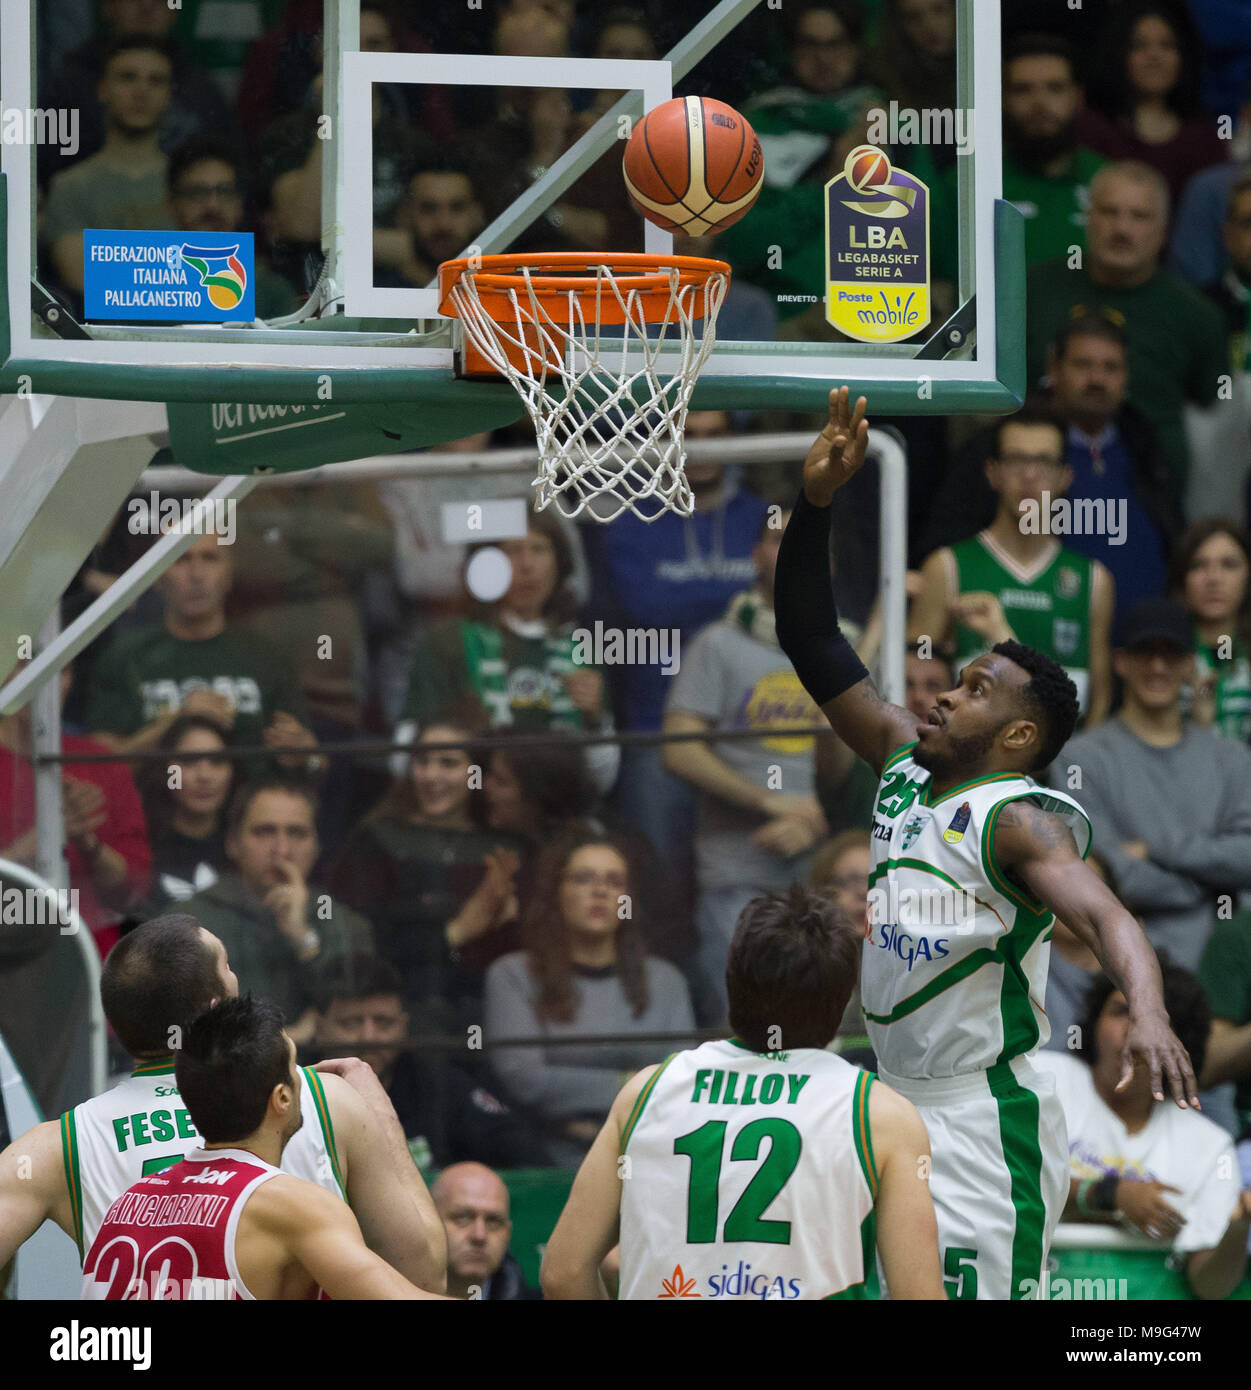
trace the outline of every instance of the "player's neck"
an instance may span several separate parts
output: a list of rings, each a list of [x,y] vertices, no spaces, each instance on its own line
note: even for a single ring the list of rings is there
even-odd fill
[[[184,618],[167,611],[165,618],[165,625],[171,636],[184,641],[196,641],[207,640],[221,634],[227,626],[224,611],[220,609],[200,617]]]
[[[1031,562],[1054,544],[1054,537],[1040,528],[1035,532],[1026,532],[1022,530],[1020,517],[1010,515],[1002,509],[987,529],[989,535],[1009,556],[1023,562]]]
[[[249,1153],[261,1161],[275,1167],[280,1167],[283,1147],[283,1141],[281,1135],[262,1128],[244,1139],[226,1143],[206,1143],[203,1148],[208,1152],[220,1150],[235,1150]]]
[[[1179,704],[1175,701],[1166,707],[1156,710],[1144,708],[1131,694],[1127,693],[1120,715],[1122,722],[1146,744],[1156,747],[1172,747],[1181,740],[1183,733],[1183,721]]]

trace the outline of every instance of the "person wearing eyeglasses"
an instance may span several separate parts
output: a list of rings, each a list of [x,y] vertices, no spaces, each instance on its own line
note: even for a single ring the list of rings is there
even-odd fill
[[[956,671],[1001,640],[1019,640],[1059,662],[1077,687],[1086,728],[1092,728],[1107,716],[1111,698],[1110,632],[1115,602],[1115,583],[1104,564],[1076,552],[1057,538],[1058,522],[1082,521],[1083,513],[1056,512],[1075,476],[1066,459],[1066,431],[1061,421],[1042,406],[1029,406],[999,425],[994,451],[985,468],[987,481],[998,497],[998,509],[990,525],[964,541],[935,550],[922,566],[923,589],[912,604],[908,626],[909,642],[928,640],[932,648],[950,647]],[[1105,508],[1102,516],[1116,520],[1114,512]]]

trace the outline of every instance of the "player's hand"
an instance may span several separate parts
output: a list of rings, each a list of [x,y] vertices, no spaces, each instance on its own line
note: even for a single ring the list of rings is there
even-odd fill
[[[367,1098],[379,1091],[385,1091],[373,1067],[358,1057],[351,1056],[324,1059],[314,1065],[312,1069],[322,1074],[332,1074],[340,1077],[361,1095]]]
[[[847,385],[831,391],[829,399],[829,421],[811,448],[805,461],[803,473],[804,493],[813,506],[824,507],[829,505],[835,492],[853,477],[863,465],[867,451],[869,425],[866,418],[867,400],[860,396],[852,410]]]
[[[1164,1197],[1164,1193],[1180,1193],[1180,1189],[1161,1182],[1123,1179],[1117,1185],[1116,1206],[1130,1222],[1150,1238],[1172,1243],[1186,1223],[1185,1218]]]
[[[1137,1066],[1146,1066],[1152,1095],[1159,1101],[1164,1100],[1163,1077],[1167,1077],[1172,1094],[1179,1108],[1201,1109],[1197,1084],[1188,1052],[1170,1028],[1166,1014],[1161,1013],[1143,1018],[1131,1017],[1124,1051],[1122,1055],[1122,1073],[1116,1088],[1118,1092],[1126,1089]]]
[[[271,888],[263,900],[264,906],[274,914],[280,931],[296,944],[300,943],[308,935],[309,927],[307,916],[308,898],[308,888],[303,876],[293,863],[287,860],[280,860],[278,866],[286,881]]]
[[[990,591],[970,591],[957,596],[949,603],[949,611],[956,620],[966,625],[983,638],[993,643],[1013,639],[1013,634],[998,597]]]
[[[183,700],[178,713],[207,717],[221,724],[228,730],[234,727],[236,712],[234,703],[226,694],[210,689],[202,688],[191,691]]]

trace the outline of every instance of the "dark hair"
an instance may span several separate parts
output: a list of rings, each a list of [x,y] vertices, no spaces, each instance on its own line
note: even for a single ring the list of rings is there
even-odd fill
[[[198,730],[215,734],[221,741],[224,748],[230,745],[229,731],[212,717],[199,714],[180,714],[167,728],[157,744],[157,748],[172,755],[166,760],[150,759],[143,764],[137,779],[149,826],[167,826],[173,813],[174,799],[168,784],[168,771],[172,762],[184,760],[176,757],[178,742],[189,732]],[[231,784],[224,804],[228,805],[238,765],[231,760]],[[201,754],[187,754],[185,760],[193,762],[214,756],[206,752]]]
[[[1167,951],[1159,951],[1158,958],[1162,977],[1164,1006],[1172,1029],[1189,1054],[1196,1077],[1202,1073],[1207,1050],[1210,1025],[1210,1007],[1203,987],[1192,973],[1173,962]],[[1080,1048],[1077,1053],[1093,1068],[1096,1060],[1095,1038],[1097,1021],[1111,995],[1119,989],[1106,975],[1100,974],[1089,985],[1085,998],[1085,1011],[1080,1023]]]
[[[574,554],[570,538],[556,509],[540,512],[527,504],[526,524],[528,533],[535,532],[546,537],[552,545],[556,563],[556,574],[552,590],[543,610],[544,619],[554,625],[564,625],[576,616],[576,602],[568,586],[574,570]],[[476,616],[481,620],[491,621],[498,610],[499,600],[488,604],[476,603]],[[494,545],[498,542],[485,542],[471,546],[466,555],[466,563],[486,544]]]
[[[445,707],[422,720],[422,726],[410,747],[407,761],[401,774],[393,779],[386,792],[364,818],[364,824],[372,824],[385,819],[411,822],[421,814],[419,799],[411,776],[412,762],[424,751],[421,741],[431,729],[442,729],[467,735],[457,746],[465,748],[469,764],[481,764],[482,757],[476,746],[476,739],[488,729],[485,712],[476,697],[469,697],[454,707]],[[480,823],[483,812],[479,797],[469,795],[469,814],[476,824]],[[441,737],[432,741],[438,743],[449,743],[447,739]]]
[[[1004,45],[1002,60],[1004,69],[1011,63],[1028,58],[1039,57],[1059,58],[1068,64],[1072,76],[1076,79],[1077,69],[1073,47],[1067,40],[1057,35],[1040,32],[1019,33]]]
[[[403,999],[403,982],[396,968],[384,958],[362,952],[334,955],[317,972],[313,991],[316,1009],[324,1014],[334,1003],[393,995]]]
[[[1101,55],[1095,69],[1100,79],[1094,86],[1093,103],[1112,119],[1123,120],[1131,115],[1135,99],[1128,75],[1128,58],[1134,30],[1143,19],[1150,17],[1162,19],[1173,32],[1180,53],[1180,69],[1177,84],[1166,96],[1166,103],[1176,116],[1187,118],[1198,114],[1201,65],[1200,41],[1192,19],[1183,3],[1170,3],[1166,0],[1139,0],[1119,7],[1110,18],[1101,43]]]
[[[168,159],[166,180],[168,189],[176,195],[178,184],[189,169],[202,162],[213,160],[228,165],[235,173],[236,181],[240,183],[239,194],[243,196],[242,179],[243,161],[238,151],[229,141],[210,133],[198,133],[190,136],[171,152]]]
[[[284,1032],[285,1018],[277,1003],[250,995],[220,1001],[198,1015],[185,1030],[182,1047],[175,1052],[175,1076],[178,1089],[198,1133],[206,1143],[227,1143],[244,1139],[260,1128],[274,1087],[291,1081],[292,1063]]]
[[[1029,715],[1040,723],[1041,747],[1026,771],[1040,770],[1052,763],[1072,735],[1081,714],[1076,686],[1062,666],[1046,655],[1017,641],[1002,641],[991,648],[993,653],[1004,656],[1029,674],[1032,679],[1019,690]]]
[[[253,801],[261,794],[267,792],[281,792],[304,799],[308,804],[315,820],[318,808],[317,794],[309,784],[299,778],[275,774],[246,782],[236,788],[228,807],[226,822],[226,833],[231,836],[239,830]]]
[[[549,744],[542,746],[521,742],[492,748],[489,759],[502,758],[519,784],[523,801],[537,810],[538,815],[528,832],[534,840],[542,839],[553,826],[570,819],[587,815],[595,803],[597,794],[588,772],[581,749],[570,742],[559,741],[561,736],[557,733]]]
[[[1100,313],[1085,311],[1070,317],[1057,332],[1051,344],[1052,350],[1057,360],[1063,359],[1074,339],[1085,337],[1095,337],[1116,344],[1127,358],[1129,353],[1129,340],[1123,326]]]
[[[999,458],[1002,452],[1002,436],[1005,429],[1014,426],[1034,427],[1045,426],[1055,429],[1060,437],[1062,448],[1066,445],[1068,436],[1067,425],[1050,404],[1044,398],[1029,396],[1019,412],[1002,417],[994,427],[993,458]]]
[[[572,1022],[577,1016],[578,1006],[568,931],[559,902],[561,882],[570,860],[578,850],[591,846],[605,846],[615,851],[626,864],[627,890],[632,900],[631,915],[619,921],[615,936],[616,956],[615,971],[634,1018],[643,1015],[649,1003],[646,969],[646,946],[638,918],[640,879],[635,851],[626,839],[589,822],[575,822],[564,829],[540,854],[535,873],[535,889],[523,916],[522,933],[526,945],[530,972],[539,986],[533,1009],[540,1020]]]
[[[1227,535],[1242,551],[1245,558],[1251,566],[1251,537],[1236,522],[1219,517],[1208,517],[1191,522],[1176,543],[1169,562],[1169,595],[1185,607],[1184,593],[1186,579],[1200,548],[1215,535]],[[1244,645],[1251,645],[1251,574],[1249,576],[1236,617],[1236,635]]]
[[[101,77],[106,73],[109,66],[118,56],[134,51],[151,51],[166,59],[172,70],[174,65],[174,53],[172,45],[166,40],[148,35],[136,34],[126,34],[116,36],[107,42],[102,53],[99,70]]]
[[[806,14],[812,11],[826,11],[834,14],[842,24],[850,41],[858,45],[863,42],[864,22],[862,7],[858,0],[800,0],[799,4],[791,7],[787,20],[787,41],[790,45],[796,42],[800,23]]]
[[[215,953],[203,939],[201,922],[187,913],[170,913],[152,919],[121,938],[104,961],[100,984],[101,999],[106,1018],[125,1050],[135,1058],[162,1056],[172,1051],[171,1029],[182,1029],[223,990]]]
[[[729,1001],[729,1020],[736,1036],[756,1052],[798,1048],[824,1048],[836,1033],[858,976],[863,934],[826,896],[794,884],[785,892],[767,894],[750,901],[740,915],[730,949],[725,978]]]

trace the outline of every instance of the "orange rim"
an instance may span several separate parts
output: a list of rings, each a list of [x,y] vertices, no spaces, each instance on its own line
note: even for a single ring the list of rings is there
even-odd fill
[[[539,301],[556,302],[576,294],[593,315],[598,300],[600,322],[621,322],[621,312],[614,294],[605,295],[602,278],[594,273],[599,268],[608,268],[622,297],[634,294],[646,320],[662,319],[672,311],[673,287],[670,271],[677,269],[680,288],[703,287],[715,275],[730,276],[730,266],[722,261],[696,257],[621,253],[595,255],[573,252],[514,256],[496,255],[450,260],[439,265],[439,312],[447,317],[460,317],[451,293],[469,270],[482,307],[493,320],[505,322],[514,317],[509,294],[527,295],[531,290]]]

